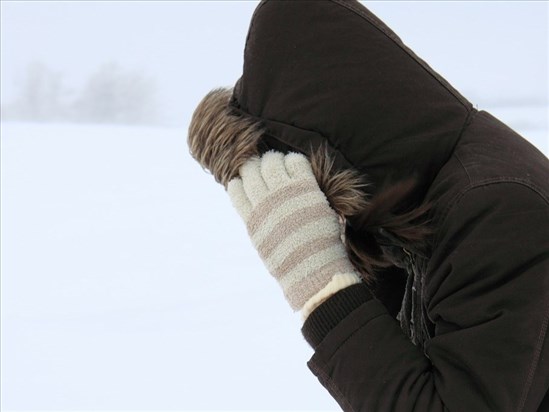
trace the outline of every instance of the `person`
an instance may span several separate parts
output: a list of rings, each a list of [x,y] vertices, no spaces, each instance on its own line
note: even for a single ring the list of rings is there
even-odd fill
[[[304,315],[302,333],[315,351],[307,365],[345,411],[483,411],[510,412],[549,411],[549,161],[542,153],[511,128],[485,110],[479,110],[409,48],[387,25],[356,0],[294,1],[261,0],[253,15],[245,45],[243,73],[233,88],[212,90],[197,107],[190,125],[188,141],[192,155],[224,185],[268,271],[277,279],[291,307]]]

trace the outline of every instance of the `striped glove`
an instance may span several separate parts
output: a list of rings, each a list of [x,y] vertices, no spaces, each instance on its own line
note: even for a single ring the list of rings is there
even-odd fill
[[[341,239],[341,230],[337,214],[331,208],[324,194],[319,188],[308,159],[301,154],[293,153],[286,155],[279,152],[269,151],[260,158],[254,157],[246,162],[240,169],[240,177],[232,179],[228,184],[227,190],[233,204],[246,224],[249,236],[267,268],[280,284],[287,300],[294,311],[302,309],[304,317],[329,296],[338,290],[361,281],[347,255]]]

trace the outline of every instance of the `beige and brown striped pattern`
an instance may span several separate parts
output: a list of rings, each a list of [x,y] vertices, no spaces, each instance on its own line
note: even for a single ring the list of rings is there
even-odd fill
[[[280,284],[288,301],[294,310],[302,308],[309,299],[321,291],[332,279],[335,274],[352,274],[359,279],[347,255],[341,239],[340,225],[337,214],[332,210],[325,196],[319,188],[306,157],[295,153],[284,156],[282,153],[269,152],[259,161],[254,159],[245,165],[240,177],[229,182],[228,190],[234,205],[246,222],[248,232],[254,245],[270,272]]]

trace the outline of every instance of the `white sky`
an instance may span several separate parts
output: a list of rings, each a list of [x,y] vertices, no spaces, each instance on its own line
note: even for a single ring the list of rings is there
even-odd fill
[[[3,103],[9,102],[17,93],[26,66],[29,62],[37,60],[62,73],[69,89],[76,90],[82,86],[86,78],[102,64],[113,60],[123,68],[140,71],[154,78],[158,89],[159,111],[168,123],[181,126],[186,124],[196,103],[209,89],[222,85],[232,85],[241,73],[243,48],[248,25],[257,1],[58,1],[1,1],[1,8],[1,94]],[[469,2],[365,2],[367,6],[399,34],[406,43],[474,103],[488,107],[521,103],[548,103],[548,26],[549,2]]]

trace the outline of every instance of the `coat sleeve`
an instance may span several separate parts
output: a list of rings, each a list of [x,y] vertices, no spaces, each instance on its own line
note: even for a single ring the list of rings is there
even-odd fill
[[[301,331],[316,351],[307,365],[345,411],[466,411],[533,412],[537,410],[549,386],[549,350],[546,335],[549,317],[549,208],[546,200],[531,188],[519,183],[484,184],[471,189],[454,203],[440,227],[426,275],[424,304],[429,318],[435,325],[434,335],[427,343],[423,351],[412,344],[382,304],[357,286],[334,295],[311,314]]]

